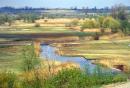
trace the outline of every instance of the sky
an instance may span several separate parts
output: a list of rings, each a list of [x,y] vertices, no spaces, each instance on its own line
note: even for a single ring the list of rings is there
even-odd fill
[[[0,0],[0,7],[8,6],[15,7],[26,7],[24,6],[32,7],[39,7],[54,8],[65,8],[76,7],[80,8],[85,7],[91,7],[89,8],[95,7],[95,6],[99,8],[105,7],[109,6],[107,7],[110,7],[116,4],[123,4],[129,6],[130,6],[130,0]]]

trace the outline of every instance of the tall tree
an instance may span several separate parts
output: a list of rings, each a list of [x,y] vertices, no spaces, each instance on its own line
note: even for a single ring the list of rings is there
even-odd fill
[[[117,20],[111,17],[106,17],[103,22],[103,28],[110,28],[111,29],[113,33],[118,32],[118,30],[120,27],[120,22]]]
[[[123,5],[119,4],[120,5],[116,5],[112,7],[112,11],[111,14],[114,18],[119,19],[121,25],[120,28],[121,29],[123,33],[127,34],[130,30],[130,25],[129,27],[130,23],[128,20],[128,14],[127,7]]]
[[[117,5],[116,5],[112,7],[112,12],[111,13],[112,17],[116,18],[114,19],[127,20],[128,16],[127,9],[127,7],[121,4]]]

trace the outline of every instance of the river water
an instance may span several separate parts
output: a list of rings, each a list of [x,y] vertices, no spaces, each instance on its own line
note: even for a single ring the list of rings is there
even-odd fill
[[[79,64],[81,69],[85,69],[87,66],[87,70],[88,68],[90,72],[93,72],[94,70],[97,66],[98,65],[92,64],[91,60],[88,60],[82,57],[78,57],[64,56],[59,55],[56,53],[55,52],[56,48],[52,46],[48,45],[41,44],[41,56],[42,58],[46,58],[46,59],[54,61],[67,62],[73,62]],[[114,70],[112,69],[101,67],[102,70],[107,71],[116,72],[119,70],[115,69]]]

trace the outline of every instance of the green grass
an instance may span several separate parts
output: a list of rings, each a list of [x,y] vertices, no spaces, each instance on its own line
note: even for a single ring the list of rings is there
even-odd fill
[[[9,71],[19,72],[21,67],[21,60],[22,62],[21,56],[22,46],[8,46],[2,47],[1,45],[0,50],[0,67],[1,69],[0,70],[8,70],[6,71],[10,70]]]

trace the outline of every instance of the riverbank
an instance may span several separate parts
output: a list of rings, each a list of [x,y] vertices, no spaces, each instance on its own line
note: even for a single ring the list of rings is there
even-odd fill
[[[63,43],[55,44],[53,45],[60,49],[57,50],[57,51],[59,54],[67,56],[83,56],[87,58],[95,60],[96,62],[93,63],[101,64],[103,65],[111,68],[115,67],[119,68],[117,67],[121,65],[123,66],[123,70],[127,72],[129,72],[130,70],[130,66],[129,61],[130,63],[130,57],[129,52],[130,54],[130,48],[129,46],[130,42],[130,38],[128,37],[120,39],[103,40],[93,41],[95,40],[89,41],[82,41],[70,43]]]
[[[24,45],[18,45],[18,43],[16,47],[16,45],[8,45],[0,46],[0,69],[1,67],[0,71],[4,70],[16,72],[17,73],[21,71],[22,62],[23,60],[22,55],[24,47]],[[55,70],[61,69],[62,67],[64,68],[68,67],[66,68],[70,68],[71,66],[77,68],[79,68],[79,65],[75,63],[67,62],[69,63],[62,63],[57,61],[53,62],[54,61],[49,61],[43,60],[43,62],[41,58],[41,63],[46,66],[47,66],[49,62],[50,65],[54,65]]]
[[[0,71],[5,70],[9,71],[18,72],[20,71],[21,65],[22,60],[21,55],[23,47],[21,46],[0,46],[0,69],[1,67]]]

